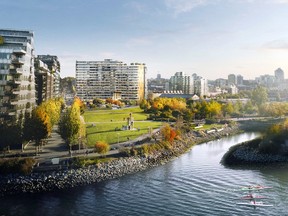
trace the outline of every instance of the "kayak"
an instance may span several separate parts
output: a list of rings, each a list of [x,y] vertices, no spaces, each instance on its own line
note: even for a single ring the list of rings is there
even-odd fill
[[[250,195],[243,196],[238,199],[246,200],[261,199],[267,199],[267,197],[259,195],[249,194]]]
[[[260,190],[273,188],[271,187],[264,186],[258,185],[251,185],[253,186],[248,186],[240,188],[241,191],[245,191]]]
[[[271,207],[274,205],[270,204],[265,204],[262,202],[249,202],[245,203],[235,203],[238,205],[252,206],[259,207]]]

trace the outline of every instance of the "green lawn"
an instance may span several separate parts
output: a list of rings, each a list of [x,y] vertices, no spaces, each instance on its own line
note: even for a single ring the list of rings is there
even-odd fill
[[[128,139],[132,140],[138,137],[143,134],[147,134],[149,129],[148,128],[154,129],[159,128],[162,124],[162,122],[143,121],[147,119],[147,115],[138,107],[134,108],[115,110],[110,110],[88,111],[85,112],[84,117],[86,123],[88,147],[92,147],[98,140],[105,141],[110,144],[117,143],[119,138],[119,142],[127,141]],[[121,130],[122,126],[127,124],[126,120],[131,112],[134,119],[134,128],[137,130]]]
[[[139,107],[135,107],[131,108],[127,108],[116,110],[103,110],[89,111],[85,111],[84,118],[86,123],[91,122],[112,122],[119,121],[126,122],[127,117],[129,117],[129,114],[132,113],[132,117],[133,115],[135,121],[146,120],[148,115],[149,114],[144,113]]]

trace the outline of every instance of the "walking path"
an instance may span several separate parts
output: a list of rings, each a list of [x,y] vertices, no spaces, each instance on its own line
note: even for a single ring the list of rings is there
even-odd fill
[[[64,159],[70,158],[69,150],[65,142],[57,132],[57,126],[54,126],[51,135],[47,140],[46,144],[42,146],[38,154],[36,156],[36,147],[35,142],[30,142],[24,149],[22,153],[19,149],[17,152],[13,151],[10,153],[6,154],[6,156],[13,155],[24,157],[33,157],[38,160],[39,163],[51,163],[51,160],[55,158]],[[111,149],[107,154],[108,155],[119,153],[119,149],[123,147],[129,147],[140,144],[142,140],[143,140],[158,132],[160,129],[155,129],[150,133],[144,134],[136,138],[136,139],[110,145]],[[78,156],[82,155],[83,156],[87,155],[87,151],[89,156],[99,156],[99,154],[94,152],[94,148],[85,149],[75,150],[72,151],[72,156]]]

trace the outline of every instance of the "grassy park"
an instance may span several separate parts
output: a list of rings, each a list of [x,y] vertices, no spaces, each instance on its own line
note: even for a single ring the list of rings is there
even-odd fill
[[[148,115],[142,111],[138,106],[134,108],[127,108],[116,110],[103,110],[85,111],[84,117],[86,125],[87,135],[87,146],[92,147],[98,141],[105,141],[110,144],[127,141],[128,139],[132,140],[144,134],[148,134],[150,129],[151,130],[158,128],[162,125],[162,122],[156,122],[146,121]],[[121,130],[122,126],[127,125],[127,120],[126,120],[131,112],[134,119],[134,126],[135,130]]]

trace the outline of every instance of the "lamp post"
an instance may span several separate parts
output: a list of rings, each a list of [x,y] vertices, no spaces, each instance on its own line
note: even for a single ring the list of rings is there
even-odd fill
[[[148,134],[152,135],[151,134],[151,126],[149,126],[148,129]]]
[[[81,140],[81,137],[78,138],[78,142],[79,154],[80,152],[81,144],[80,146],[81,142],[80,144]]]

